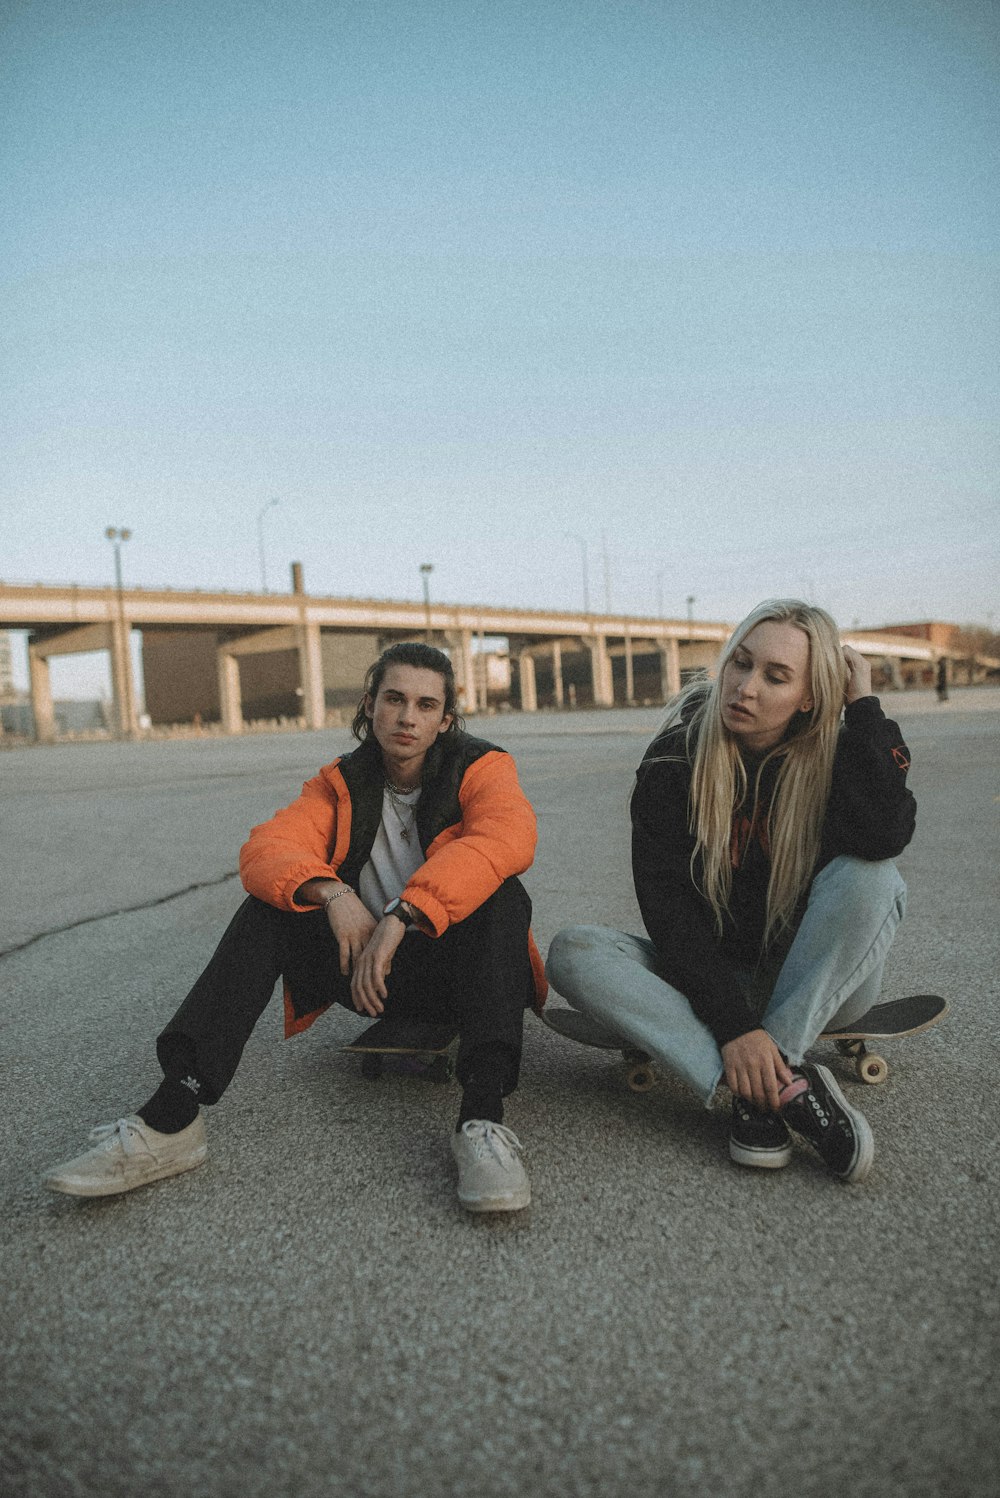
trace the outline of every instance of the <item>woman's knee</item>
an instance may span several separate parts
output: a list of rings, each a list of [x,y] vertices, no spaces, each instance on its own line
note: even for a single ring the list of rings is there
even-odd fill
[[[813,891],[832,888],[841,907],[855,901],[860,911],[869,913],[874,909],[896,907],[900,920],[904,914],[906,902],[906,886],[892,860],[870,862],[853,856],[841,855],[834,859],[822,869],[813,882]]]
[[[570,995],[578,984],[580,976],[592,968],[595,957],[618,934],[608,928],[581,924],[562,929],[553,939],[549,947],[545,965],[546,975],[551,985],[560,993]]]

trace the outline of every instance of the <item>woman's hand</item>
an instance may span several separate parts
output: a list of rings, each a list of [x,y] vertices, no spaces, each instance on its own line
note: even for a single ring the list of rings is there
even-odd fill
[[[779,1090],[793,1080],[793,1074],[777,1046],[764,1029],[756,1029],[740,1036],[721,1047],[727,1084],[732,1092],[753,1103],[762,1110],[779,1111]]]
[[[326,913],[331,930],[338,943],[340,955],[340,971],[346,977],[360,957],[376,927],[376,921],[358,896],[352,892],[346,892],[327,904]]]
[[[844,645],[842,651],[849,673],[845,693],[845,705],[872,694],[872,676],[870,664],[860,653],[850,646]]]
[[[387,994],[386,978],[391,970],[392,959],[406,932],[406,927],[394,915],[385,917],[376,925],[370,938],[354,964],[351,982],[352,999],[356,1009],[373,1017],[382,1015]]]

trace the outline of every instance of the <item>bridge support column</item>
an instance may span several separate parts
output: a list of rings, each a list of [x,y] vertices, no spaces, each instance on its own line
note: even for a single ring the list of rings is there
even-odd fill
[[[562,662],[561,641],[555,640],[552,647],[552,662],[555,704],[557,708],[564,708],[564,689],[562,673]]]
[[[322,729],[325,725],[325,704],[320,627],[316,622],[304,621],[299,628],[300,637],[298,646],[300,679],[303,694],[302,709],[307,728]]]
[[[130,631],[124,618],[120,616],[112,621],[110,631],[111,635],[110,648],[113,701],[116,725],[119,735],[125,739],[137,736],[138,726],[135,708],[135,694],[130,647]]]
[[[532,712],[537,711],[537,694],[535,664],[533,657],[526,651],[522,651],[518,657],[521,711]]]
[[[584,641],[590,652],[594,702],[596,706],[614,706],[613,683],[611,660],[607,648],[606,635],[600,634],[592,638],[584,637]]]
[[[477,699],[478,709],[484,712],[489,712],[489,683],[490,679],[489,658],[485,648],[485,638],[484,633],[481,629],[477,631],[479,650],[473,657],[477,674],[475,678],[477,690]]]
[[[40,743],[49,743],[55,739],[55,718],[51,687],[51,675],[48,657],[41,653],[39,646],[29,643],[28,657],[29,667],[30,696],[33,715],[36,741]]]
[[[476,658],[472,650],[472,631],[465,628],[444,632],[439,644],[449,652],[454,671],[459,711],[463,713],[476,713],[478,699],[475,666]]]
[[[240,673],[238,657],[227,650],[225,646],[219,646],[217,654],[217,664],[221,722],[224,733],[234,735],[241,734],[244,726],[242,710]]]
[[[464,698],[464,712],[474,715],[478,709],[478,699],[475,668],[475,656],[472,649],[472,630],[465,629],[461,631],[459,645],[459,682]]]
[[[678,641],[672,638],[659,644],[661,683],[661,692],[665,701],[679,693],[681,684]]]
[[[625,667],[626,676],[625,691],[626,705],[633,706],[635,702],[634,683],[634,669],[632,639],[630,633],[626,633],[624,639]]]

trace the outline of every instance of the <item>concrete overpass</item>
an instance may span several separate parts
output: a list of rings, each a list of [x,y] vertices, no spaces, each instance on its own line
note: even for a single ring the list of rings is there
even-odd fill
[[[539,707],[539,675],[546,681],[546,699],[560,707],[576,698],[566,658],[583,656],[586,662],[585,699],[599,706],[636,702],[636,667],[641,657],[645,685],[642,700],[664,700],[680,687],[682,672],[712,665],[732,626],[726,623],[613,615],[311,596],[303,591],[301,567],[293,566],[293,591],[286,594],[99,588],[70,585],[0,585],[0,629],[28,630],[30,691],[38,740],[56,737],[49,662],[56,655],[105,650],[110,654],[115,723],[122,736],[139,733],[136,689],[128,640],[132,630],[180,641],[185,634],[196,636],[213,654],[215,713],[227,732],[240,732],[244,722],[241,675],[255,657],[284,653],[296,681],[292,690],[305,726],[316,729],[326,724],[331,687],[357,694],[361,684],[355,667],[350,681],[331,682],[324,645],[332,637],[364,644],[367,661],[394,639],[429,638],[449,651],[454,662],[464,712],[473,713],[485,706],[482,670],[478,670],[475,642],[498,636],[507,638],[520,708],[531,712]],[[934,662],[942,652],[932,645],[891,636],[847,636],[865,656],[887,663],[895,685],[901,685],[901,663]]]

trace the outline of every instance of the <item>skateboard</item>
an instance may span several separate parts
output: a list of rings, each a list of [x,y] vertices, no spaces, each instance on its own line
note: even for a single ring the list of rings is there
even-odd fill
[[[652,1058],[646,1051],[630,1043],[622,1036],[584,1013],[568,1008],[554,1009],[547,1005],[541,1012],[542,1021],[555,1032],[581,1044],[602,1049],[619,1051],[626,1066],[626,1081],[630,1090],[641,1093],[649,1091],[656,1083],[656,1073]]]
[[[454,1066],[451,1049],[458,1035],[457,1027],[396,1019],[383,1018],[366,1028],[355,1040],[341,1048],[345,1052],[361,1054],[361,1074],[369,1080],[378,1080],[386,1067],[398,1073],[422,1077],[435,1083],[446,1083],[453,1076]]]
[[[878,1050],[869,1049],[868,1042],[901,1038],[928,1030],[945,1017],[949,1010],[947,1000],[935,995],[913,995],[877,1005],[846,1027],[824,1031],[820,1039],[833,1041],[840,1054],[853,1060],[858,1078],[869,1085],[879,1085],[885,1081],[889,1072],[888,1063]]]
[[[887,1060],[877,1051],[869,1049],[868,1042],[901,1038],[931,1029],[949,1012],[947,1000],[935,995],[914,995],[877,1005],[847,1027],[823,1032],[819,1039],[833,1041],[840,1054],[853,1060],[857,1077],[868,1085],[879,1085],[887,1079],[889,1071]],[[656,1084],[656,1068],[649,1053],[631,1044],[620,1034],[583,1013],[571,1009],[546,1007],[541,1016],[547,1026],[567,1038],[588,1046],[620,1052],[625,1063],[627,1085],[635,1092],[646,1092]]]

